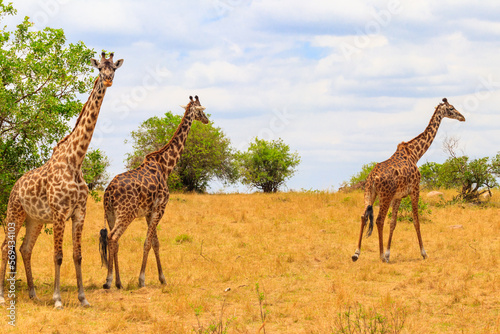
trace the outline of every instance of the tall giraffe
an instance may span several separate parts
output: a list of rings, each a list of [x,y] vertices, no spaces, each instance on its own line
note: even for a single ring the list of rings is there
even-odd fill
[[[408,142],[403,142],[398,145],[395,153],[387,160],[377,164],[367,178],[364,197],[365,207],[364,213],[361,217],[361,229],[357,249],[352,257],[353,262],[359,258],[362,238],[364,229],[369,218],[370,221],[367,236],[371,235],[373,228],[373,204],[377,196],[379,196],[380,208],[376,222],[378,231],[380,256],[382,261],[389,262],[391,241],[397,221],[397,214],[401,199],[409,195],[411,199],[414,225],[417,235],[422,257],[426,260],[427,256],[424,248],[420,232],[420,226],[418,214],[418,209],[420,174],[417,163],[433,142],[443,117],[465,121],[464,117],[443,97],[443,102],[438,105],[429,123],[424,132]],[[392,206],[392,217],[386,253],[383,253],[383,231],[384,221],[390,206]]]
[[[82,232],[86,211],[86,204],[88,196],[88,189],[82,175],[81,166],[92,137],[106,89],[112,85],[115,70],[123,64],[123,58],[113,63],[113,52],[107,60],[103,51],[100,62],[91,58],[91,65],[99,69],[99,76],[95,81],[93,89],[88,100],[84,105],[73,130],[54,147],[52,156],[44,165],[25,174],[15,183],[10,195],[5,223],[7,227],[15,226],[15,240],[24,222],[26,223],[26,233],[20,249],[24,262],[30,299],[37,299],[33,282],[31,267],[31,257],[33,248],[44,224],[53,223],[55,276],[53,300],[57,309],[62,309],[60,290],[60,269],[63,258],[63,237],[66,220],[72,218],[73,259],[76,273],[78,292],[78,298],[82,306],[90,306],[84,295],[81,267],[81,242]],[[8,233],[2,247],[2,265],[0,275],[0,304],[5,303],[3,285],[8,257],[8,249],[12,249],[8,243]],[[11,273],[15,272],[15,268],[11,268]]]
[[[139,286],[143,287],[145,283],[145,271],[149,250],[153,247],[157,263],[159,279],[162,284],[166,282],[161,266],[159,250],[159,243],[156,231],[159,222],[163,216],[165,208],[169,198],[169,192],[167,184],[168,177],[179,160],[192,124],[193,120],[198,120],[207,125],[209,121],[203,111],[206,108],[201,105],[197,95],[194,100],[190,95],[190,103],[185,107],[185,113],[183,118],[172,138],[167,144],[158,150],[147,155],[141,165],[135,169],[125,172],[114,177],[105,191],[103,203],[105,212],[105,219],[108,223],[110,230],[109,237],[105,228],[101,232],[101,252],[103,263],[107,264],[108,270],[107,278],[103,288],[110,289],[113,278],[113,261],[115,265],[116,275],[115,284],[117,288],[122,288],[119,272],[118,259],[118,240],[133,220],[138,217],[145,217],[148,225],[141,269],[139,277]],[[109,250],[109,261],[106,257],[106,250]]]

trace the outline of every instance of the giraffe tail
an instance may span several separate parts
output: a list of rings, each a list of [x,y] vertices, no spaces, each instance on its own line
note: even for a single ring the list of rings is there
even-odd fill
[[[103,265],[107,267],[108,263],[108,232],[106,228],[104,226],[104,228],[100,230],[99,246],[99,250],[100,252],[102,265]]]
[[[366,209],[364,214],[365,222],[366,224],[366,219],[370,218],[369,219],[370,221],[366,235],[366,237],[367,237],[371,236],[373,229],[373,219],[374,221],[373,209],[372,205],[368,205]]]

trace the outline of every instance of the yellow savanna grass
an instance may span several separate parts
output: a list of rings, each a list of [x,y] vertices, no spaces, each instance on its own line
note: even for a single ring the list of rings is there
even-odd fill
[[[89,199],[83,239],[83,276],[86,295],[92,307],[85,309],[79,307],[73,261],[70,221],[65,231],[64,254],[61,276],[63,310],[54,310],[52,299],[54,273],[52,236],[42,232],[34,249],[33,271],[39,302],[29,300],[23,264],[19,255],[16,313],[16,327],[8,326],[7,309],[2,309],[0,332],[17,333],[213,333],[280,333],[336,333],[345,325],[358,325],[373,328],[381,324],[391,332],[412,333],[500,333],[500,192],[496,191],[486,207],[464,204],[442,206],[443,202],[452,198],[453,192],[447,190],[442,198],[421,196],[433,212],[424,214],[421,230],[428,259],[422,261],[413,224],[404,220],[398,223],[391,248],[391,264],[379,261],[377,232],[363,242],[360,258],[353,264],[351,257],[355,251],[363,205],[362,192],[200,195],[192,194],[173,194],[158,229],[162,262],[167,281],[166,286],[159,283],[154,255],[151,249],[146,274],[146,288],[138,289],[138,278],[146,229],[144,218],[134,221],[120,240],[119,259],[123,289],[102,290],[107,271],[100,263],[98,234],[103,225],[103,206]],[[389,225],[386,219],[385,241]]]

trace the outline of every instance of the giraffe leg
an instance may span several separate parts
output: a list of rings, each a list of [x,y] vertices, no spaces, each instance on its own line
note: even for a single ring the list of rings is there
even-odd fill
[[[382,199],[381,197],[380,202],[380,208],[379,213],[377,217],[376,223],[378,232],[379,240],[379,246],[380,258],[383,262],[387,262],[384,256],[383,247],[383,232],[384,222],[391,203],[391,200],[386,198]]]
[[[82,307],[89,307],[90,305],[88,301],[86,300],[84,292],[81,265],[82,260],[81,247],[82,232],[85,218],[86,214],[86,206],[84,205],[79,207],[75,212],[72,218],[72,228],[73,250],[73,260],[74,262],[76,275],[78,292],[78,298],[80,302]]]
[[[401,201],[401,199],[394,199],[392,203],[392,217],[390,226],[389,239],[388,237],[387,249],[384,256],[386,262],[389,262],[390,254],[390,250],[393,233],[395,229],[397,222],[397,217],[399,208]]]
[[[359,237],[356,251],[352,257],[352,261],[354,262],[358,260],[360,253],[362,239],[364,230],[369,217],[366,214],[366,208],[365,210],[365,214],[361,216],[361,225]]]
[[[63,307],[60,292],[60,270],[63,259],[63,239],[65,224],[65,219],[60,215],[56,216],[53,223],[54,243],[54,260],[55,268],[54,291],[53,295],[54,305],[55,309],[62,309]]]
[[[144,243],[143,259],[142,262],[141,269],[139,277],[139,287],[144,287],[145,285],[145,270],[147,262],[147,258],[152,245],[152,230],[151,225],[148,225],[148,229],[145,242]]]
[[[22,244],[20,248],[25,268],[26,274],[27,283],[29,291],[29,296],[31,299],[38,300],[34,287],[31,266],[31,257],[33,248],[40,233],[44,223],[32,221],[28,219],[26,221],[26,233]]]
[[[146,217],[148,228],[146,238],[144,244],[143,259],[140,272],[139,279],[139,287],[145,287],[145,271],[147,262],[147,258],[155,237],[156,235],[156,228],[159,221],[163,214],[163,210],[153,209],[153,213]],[[159,264],[159,270],[161,270],[161,264]],[[159,261],[159,257],[157,257],[157,261]],[[158,247],[159,243],[158,241]],[[158,248],[159,253],[159,247]]]
[[[119,219],[115,223],[115,224],[108,236],[108,273],[107,277],[106,282],[103,286],[104,289],[110,289],[113,279],[113,263],[116,262],[116,270],[118,271],[118,242],[119,239],[133,219]],[[117,288],[122,288],[122,287],[119,275],[117,271],[117,279],[116,284]]]
[[[7,278],[7,282],[13,282],[15,283],[17,262],[16,249],[16,243],[17,237],[25,219],[26,215],[19,202],[16,206],[14,200],[11,205],[10,200],[9,202],[6,219],[5,228],[6,232],[5,239],[2,245],[2,261],[0,269],[0,305],[5,305],[4,290],[4,285],[7,269],[7,265],[9,266],[10,274]]]
[[[416,231],[419,244],[419,245],[423,259],[427,259],[427,255],[425,250],[423,246],[423,243],[420,230],[420,226],[418,212],[419,189],[418,185],[417,185],[411,194],[412,210],[413,211],[414,225]]]
[[[166,284],[166,280],[164,275],[163,272],[161,263],[160,258],[159,250],[160,246],[159,241],[157,236],[156,227],[153,230],[154,236],[153,234],[152,245],[155,254],[158,270],[159,280],[161,284]]]
[[[148,225],[148,229],[144,246],[144,251],[142,264],[140,273],[139,278],[139,286],[144,288],[145,284],[145,271],[147,260],[148,255],[152,245],[155,245],[154,250],[158,268],[159,279],[162,284],[165,284],[166,281],[163,273],[159,255],[159,243],[156,232],[157,226],[160,220],[163,216],[166,204],[168,200],[168,195],[167,193],[166,200],[163,205],[159,205],[151,214],[146,217]]]
[[[123,287],[120,276],[119,271],[118,258],[119,244],[117,241],[116,245],[115,254],[114,252],[114,257],[115,273],[116,271],[115,278],[115,285],[118,289],[122,289]]]

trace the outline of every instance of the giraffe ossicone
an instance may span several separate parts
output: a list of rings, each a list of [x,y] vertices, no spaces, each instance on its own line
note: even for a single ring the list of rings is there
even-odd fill
[[[367,235],[370,236],[373,229],[373,205],[377,197],[379,197],[380,208],[376,222],[379,239],[379,251],[381,260],[389,263],[391,241],[397,221],[397,214],[402,198],[410,196],[412,205],[413,221],[419,244],[422,257],[426,259],[427,255],[422,242],[418,212],[420,173],[417,165],[418,161],[428,149],[432,143],[436,135],[442,119],[448,118],[465,121],[464,117],[449,103],[447,99],[443,98],[441,103],[436,107],[429,123],[424,132],[408,142],[398,144],[396,152],[387,160],[377,164],[366,179],[364,198],[365,210],[361,218],[361,227],[356,251],[352,257],[352,261],[358,261],[364,229],[369,221]],[[392,215],[386,253],[383,249],[383,229],[385,218],[390,207],[392,207]]]

